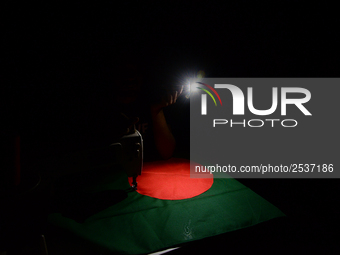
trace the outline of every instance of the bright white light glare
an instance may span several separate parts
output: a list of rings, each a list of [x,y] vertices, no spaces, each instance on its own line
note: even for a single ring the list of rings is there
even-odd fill
[[[184,73],[178,77],[179,84],[177,85],[182,86],[183,86],[183,93],[188,100],[191,96],[197,95],[199,91],[200,90],[195,87],[198,87],[200,85],[196,83],[200,81],[203,77],[204,79],[205,73],[203,70],[197,71],[198,70],[194,71],[192,70],[185,73]]]
[[[205,74],[206,73],[202,70],[199,71],[193,75],[191,75],[188,79],[189,89],[188,87],[189,92],[187,96],[186,97],[188,98],[197,94],[199,94],[199,89],[197,87],[200,85],[196,82],[199,82],[204,78]]]

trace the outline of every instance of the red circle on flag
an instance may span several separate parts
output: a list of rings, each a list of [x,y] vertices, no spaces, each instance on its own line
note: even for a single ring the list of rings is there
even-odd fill
[[[155,198],[167,200],[178,200],[191,198],[200,195],[209,189],[213,183],[213,175],[208,172],[200,172],[199,174],[195,173],[195,178],[190,178],[190,161],[186,159],[174,158],[167,160],[149,162],[145,162],[143,167],[142,174],[137,177],[137,193]],[[129,177],[129,183],[132,184],[132,177]],[[194,165],[200,165],[196,163]]]

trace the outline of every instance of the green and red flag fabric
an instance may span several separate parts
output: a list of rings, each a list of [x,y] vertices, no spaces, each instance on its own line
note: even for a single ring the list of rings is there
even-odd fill
[[[103,252],[125,254],[145,254],[209,237],[249,227],[284,215],[279,209],[233,178],[211,178],[210,174],[205,178],[190,178],[190,160],[173,158],[169,160],[152,162],[145,162],[142,175],[137,178],[138,186],[137,191],[128,192],[126,198],[86,218],[83,222],[79,222],[60,213],[53,213],[49,215],[49,222],[58,227],[78,237],[84,241],[84,245],[90,245],[97,248]],[[124,172],[118,172],[113,170],[108,172],[107,176],[99,181],[95,181],[87,187],[87,192],[95,193],[110,190],[129,190],[131,181]]]

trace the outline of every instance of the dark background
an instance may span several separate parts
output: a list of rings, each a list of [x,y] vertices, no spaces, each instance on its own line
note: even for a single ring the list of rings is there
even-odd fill
[[[2,70],[4,81],[1,87],[1,101],[3,137],[14,137],[18,132],[22,140],[22,171],[28,174],[36,161],[55,153],[60,153],[70,141],[69,137],[76,133],[82,120],[80,116],[89,109],[94,112],[100,108],[101,97],[109,89],[100,82],[101,69],[107,66],[135,56],[142,60],[142,69],[145,73],[150,87],[179,82],[184,74],[203,69],[208,77],[338,77],[338,29],[336,8],[321,1],[317,2],[276,1],[272,4],[244,2],[217,4],[210,2],[181,3],[166,1],[164,2],[114,3],[93,5],[82,3],[64,5],[60,3],[50,4],[42,3],[34,4],[30,3],[13,6],[3,3],[2,16],[6,18],[2,24],[2,45],[1,58],[4,65]],[[334,248],[335,246],[338,196],[338,180],[243,180],[239,180],[289,215],[288,230],[281,231],[292,249]],[[181,111],[185,113],[189,110],[184,106]],[[16,233],[25,232],[18,228]]]

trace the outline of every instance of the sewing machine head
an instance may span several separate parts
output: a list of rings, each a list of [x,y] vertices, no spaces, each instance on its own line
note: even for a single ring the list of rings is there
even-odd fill
[[[115,147],[115,151],[117,151],[117,146],[119,149],[119,157],[118,162],[124,169],[129,177],[133,177],[133,182],[132,187],[137,190],[137,184],[136,179],[139,174],[140,176],[142,172],[143,162],[143,140],[141,135],[139,131],[134,128],[131,133],[125,135],[120,139],[118,143],[114,143],[109,146],[111,147]]]

